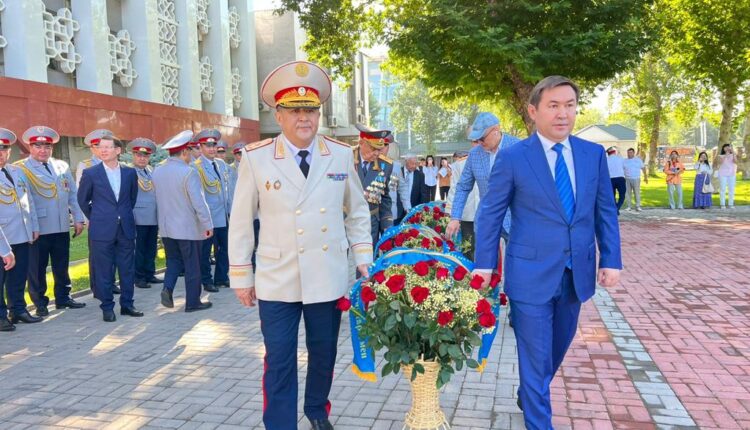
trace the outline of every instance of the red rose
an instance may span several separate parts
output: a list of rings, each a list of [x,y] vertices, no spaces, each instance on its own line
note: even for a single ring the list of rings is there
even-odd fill
[[[337,302],[336,306],[338,310],[343,311],[348,311],[351,307],[351,302],[348,298],[344,297],[341,297]]]
[[[438,221],[441,219],[441,214],[437,213],[435,213],[434,215],[433,213],[433,217],[432,215],[433,220]]]
[[[415,286],[410,293],[412,298],[415,303],[419,304],[425,301],[429,295],[429,289],[424,287],[419,286]]]
[[[482,299],[477,302],[476,308],[476,312],[479,314],[488,313],[486,312],[491,312],[491,306],[489,302],[485,299]]]
[[[422,261],[421,261],[417,263],[416,263],[413,268],[414,272],[421,277],[422,277],[426,276],[429,272],[429,266],[426,262]]]
[[[436,272],[436,279],[440,280],[445,279],[447,278],[450,272],[447,268],[441,267],[439,267]]]
[[[383,283],[385,280],[385,276],[383,271],[379,271],[373,275],[373,279],[377,282],[379,283]]]
[[[439,206],[434,206],[433,208],[433,212],[436,213],[440,213],[441,210],[440,210]]]
[[[493,273],[491,276],[490,282],[490,286],[493,288],[495,288],[499,283],[501,279],[501,275],[497,273]]]
[[[400,292],[404,288],[405,284],[405,275],[393,275],[386,281],[386,285],[393,294]]]
[[[376,294],[373,289],[368,286],[364,286],[362,289],[360,294],[363,301],[366,304],[370,302],[375,301],[377,297]]]
[[[439,311],[437,321],[440,326],[445,326],[450,323],[453,319],[453,312],[451,311]]]
[[[508,301],[507,297],[505,293],[500,293],[500,304],[503,306],[507,305]]]
[[[436,238],[433,239],[437,247],[440,248],[443,246],[443,242],[442,239],[436,237]]]
[[[407,238],[403,234],[399,234],[395,236],[394,241],[394,242],[397,247],[401,247]]]
[[[427,213],[430,211],[430,208],[426,206],[424,208],[423,206],[423,211]]]
[[[422,248],[429,249],[430,247],[430,243],[431,243],[430,239],[426,238],[423,238],[421,242],[421,246]]]
[[[426,263],[429,265],[427,266],[433,267],[438,264],[438,261],[436,260],[428,260]]]
[[[434,227],[434,230],[438,233],[442,233],[443,231],[442,227],[438,225]]]
[[[419,231],[416,229],[413,228],[409,230],[408,233],[411,238],[417,238],[419,235]]]
[[[484,279],[480,274],[479,276],[478,274],[473,276],[470,282],[470,285],[473,289],[478,290],[482,288],[482,284],[484,283]]]
[[[449,240],[447,241],[449,248],[450,251],[454,251],[455,250],[455,246],[453,242]]]
[[[479,320],[479,324],[483,327],[489,328],[494,326],[496,322],[496,319],[493,313],[489,312],[488,312],[481,314],[478,319]]]
[[[393,247],[393,245],[391,240],[386,240],[388,241],[383,242],[379,247],[380,250],[386,252],[392,249]]]
[[[455,280],[459,281],[463,280],[468,273],[468,272],[464,267],[459,265],[455,270],[453,274],[453,276]]]

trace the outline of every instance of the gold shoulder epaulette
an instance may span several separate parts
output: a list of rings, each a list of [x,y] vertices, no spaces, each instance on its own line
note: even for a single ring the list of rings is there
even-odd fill
[[[393,160],[388,157],[384,155],[380,155],[379,158],[381,160],[387,162],[385,163],[393,164]]]
[[[269,138],[264,140],[247,144],[246,146],[245,144],[245,150],[247,151],[251,151],[268,145],[272,143],[274,139],[270,138]]]
[[[353,148],[351,147],[353,146],[348,143],[337,140],[332,138],[328,136],[323,135],[322,137],[326,140],[333,143],[344,146],[349,148]]]
[[[17,161],[12,163],[13,165],[18,166],[23,166],[24,162],[26,159],[25,157],[24,159],[18,160]]]

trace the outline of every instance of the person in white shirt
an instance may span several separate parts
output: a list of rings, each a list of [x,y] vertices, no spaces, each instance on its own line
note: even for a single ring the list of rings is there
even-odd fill
[[[468,195],[461,217],[460,224],[460,228],[463,240],[471,242],[470,249],[463,250],[464,254],[468,256],[473,256],[474,244],[474,221],[479,202],[479,192],[478,185],[475,183],[472,190]],[[451,180],[451,186],[448,192],[446,209],[450,212],[456,192],[456,186],[460,179],[470,152],[463,149],[463,151],[457,151],[454,155],[455,162],[451,166],[452,171]]]
[[[631,211],[633,196],[635,197],[635,211],[641,211],[640,184],[640,174],[643,172],[644,183],[648,184],[648,178],[646,169],[644,163],[641,158],[635,156],[635,151],[632,147],[627,150],[627,159],[624,160],[623,164],[626,187],[625,199],[627,205],[626,210]]]
[[[607,163],[611,182],[613,191],[613,195],[616,199],[616,203],[618,214],[625,201],[626,183],[624,169],[624,158],[617,154],[617,150],[614,146],[607,149],[608,158],[607,156]]]

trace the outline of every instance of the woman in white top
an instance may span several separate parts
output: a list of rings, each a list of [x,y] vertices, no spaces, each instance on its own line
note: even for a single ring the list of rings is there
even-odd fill
[[[699,154],[698,162],[696,166],[696,177],[694,183],[693,208],[707,209],[711,207],[712,203],[712,192],[703,192],[704,183],[705,184],[711,185],[711,179],[712,169],[708,161],[707,153],[704,151]]]
[[[429,201],[434,201],[436,196],[437,181],[438,169],[434,162],[434,158],[431,154],[426,157],[426,163],[422,170],[425,177],[425,185],[429,192]]]
[[[720,164],[718,170],[718,175],[720,183],[720,201],[721,209],[725,209],[725,193],[728,188],[728,206],[730,209],[734,209],[734,199],[736,183],[737,163],[737,158],[730,144],[723,144],[719,158]]]

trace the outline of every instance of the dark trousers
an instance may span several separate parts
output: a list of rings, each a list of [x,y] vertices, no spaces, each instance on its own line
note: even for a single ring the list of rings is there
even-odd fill
[[[6,272],[4,265],[0,264],[0,318],[7,318],[8,308],[16,315],[26,311],[26,304],[24,296],[24,290],[28,272],[29,258],[29,251],[30,245],[24,241],[24,243],[11,245],[12,251],[15,257],[16,262],[14,267]],[[6,293],[8,301],[7,306],[5,299]]]
[[[461,241],[464,242],[469,241],[470,244],[468,249],[462,250],[463,254],[468,258],[474,261],[475,238],[474,231],[474,221],[460,221]]]
[[[135,255],[135,282],[146,282],[154,277],[155,273],[155,262],[157,251],[157,247],[158,225],[136,225]]]
[[[611,178],[611,182],[613,191],[613,196],[617,193],[616,200],[616,205],[619,213],[619,211],[624,204],[626,192],[626,181],[624,177],[614,177],[616,178]]]
[[[135,264],[134,256],[135,248],[135,241],[126,237],[121,225],[117,229],[116,238],[107,241],[91,240],[90,247],[89,261],[96,267],[94,285],[94,297],[101,301],[100,308],[104,310],[112,310],[115,306],[113,291],[115,280],[115,266],[119,274],[121,294],[119,301],[121,307],[133,307]]]
[[[310,419],[326,419],[330,412],[331,405],[328,399],[333,378],[333,372],[336,359],[338,334],[341,320],[341,312],[336,307],[336,301],[310,304],[277,302],[259,300],[259,313],[266,352],[262,385],[264,400],[263,422],[267,430],[285,430],[297,428],[297,402],[298,386],[297,363],[298,330],[301,316],[304,316],[308,356],[307,375],[304,400],[304,413]]]
[[[569,269],[565,269],[557,292],[549,302],[539,305],[513,301],[513,323],[518,347],[520,383],[518,394],[522,402],[526,429],[552,429],[551,418],[550,384],[562,362],[576,331],[581,304],[575,292],[572,273]]]
[[[213,236],[202,241],[201,249],[200,262],[201,281],[204,285],[208,284],[225,283],[229,282],[228,275],[229,264],[228,261],[228,227],[218,227],[213,230]],[[212,276],[210,263],[211,249],[215,244],[215,257],[216,263],[213,276]]]
[[[428,203],[434,201],[436,196],[436,191],[437,187],[436,185],[430,186],[424,185],[427,190],[428,198],[428,202],[424,202],[424,203]]]
[[[52,270],[54,282],[54,293],[56,304],[64,303],[70,300],[71,281],[68,273],[70,245],[70,234],[66,232],[41,235],[30,247],[29,254],[28,280],[29,286],[29,295],[37,308],[48,305],[49,299],[46,295],[47,288],[46,277],[46,270],[51,257]]]
[[[201,289],[200,264],[200,255],[202,240],[184,240],[162,237],[162,241],[166,255],[166,270],[164,278],[164,288],[170,291],[174,290],[177,279],[180,274],[184,272],[184,279],[186,291],[186,307],[196,307],[200,302]]]
[[[450,186],[440,186],[439,189],[440,195],[440,199],[442,200],[446,200],[450,189]]]

